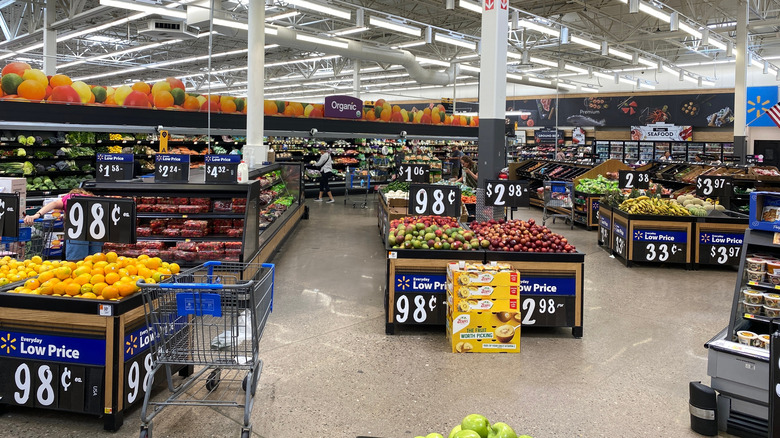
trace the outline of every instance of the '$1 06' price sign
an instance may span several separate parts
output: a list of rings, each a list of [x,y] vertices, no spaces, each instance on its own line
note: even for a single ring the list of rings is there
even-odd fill
[[[459,217],[461,213],[461,198],[460,187],[455,186],[415,184],[411,184],[410,188],[409,207],[408,212],[412,215],[433,215],[455,217]]]

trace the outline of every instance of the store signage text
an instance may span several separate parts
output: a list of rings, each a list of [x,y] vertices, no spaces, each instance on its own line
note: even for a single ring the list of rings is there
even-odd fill
[[[576,279],[572,277],[537,277],[525,275],[521,276],[520,287],[521,295],[528,294],[543,294],[566,295],[576,295]]]
[[[600,224],[602,228],[609,229],[610,227],[610,220],[608,217],[604,216],[600,216]]]
[[[0,333],[0,356],[27,359],[97,365],[104,365],[106,344],[104,339],[94,339],[32,334],[7,331]]]
[[[625,238],[626,236],[626,228],[618,223],[615,223],[615,228],[614,230],[616,235],[620,237]]]
[[[335,96],[329,96],[325,98],[324,113],[324,117],[335,118],[358,119],[362,118],[362,110],[363,104],[362,100],[350,96],[339,95]]]
[[[446,286],[446,279],[445,275],[430,275],[408,274],[396,274],[395,279],[396,290],[400,292],[421,292],[444,293]]]
[[[728,233],[730,234],[718,233],[700,233],[700,243],[707,245],[721,245],[738,246],[742,246],[743,242],[744,236],[743,234]]]
[[[687,243],[688,239],[688,234],[684,231],[670,231],[648,230],[634,230],[633,241],[648,242],[662,242],[683,243]]]

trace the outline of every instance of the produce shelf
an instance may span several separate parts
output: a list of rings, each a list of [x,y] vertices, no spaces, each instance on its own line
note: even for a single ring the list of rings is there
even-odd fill
[[[197,237],[175,237],[159,236],[137,237],[137,241],[154,241],[169,242],[192,241],[212,242],[217,241],[241,241],[242,237],[214,236],[210,235],[209,236]]]
[[[137,218],[142,219],[155,219],[160,218],[163,214],[165,219],[243,219],[245,214],[239,213],[204,213],[182,214],[175,213],[171,214],[167,213],[137,213]]]

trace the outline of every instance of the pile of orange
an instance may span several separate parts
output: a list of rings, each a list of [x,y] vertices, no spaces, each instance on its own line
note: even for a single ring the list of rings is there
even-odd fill
[[[142,255],[137,258],[120,257],[114,252],[105,253],[97,253],[77,262],[63,261],[53,261],[27,260],[23,262],[17,262],[13,260],[0,259],[0,272],[6,266],[17,272],[13,275],[19,275],[20,266],[24,266],[25,274],[33,273],[19,279],[29,278],[23,285],[15,288],[11,292],[40,295],[108,300],[118,300],[136,293],[139,289],[136,283],[141,278],[147,283],[157,283],[171,275],[179,272],[180,268],[177,264],[164,262],[159,258]]]

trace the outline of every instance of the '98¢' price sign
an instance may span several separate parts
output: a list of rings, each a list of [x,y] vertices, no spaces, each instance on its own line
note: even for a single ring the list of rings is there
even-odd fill
[[[71,198],[67,203],[65,214],[65,236],[67,240],[76,240],[96,242],[135,243],[136,239],[135,230],[136,218],[135,201],[127,199],[103,198],[82,196]]]
[[[410,189],[409,204],[408,213],[412,215],[433,215],[455,217],[459,217],[461,213],[461,196],[460,187],[454,186],[415,184],[411,184]]]

